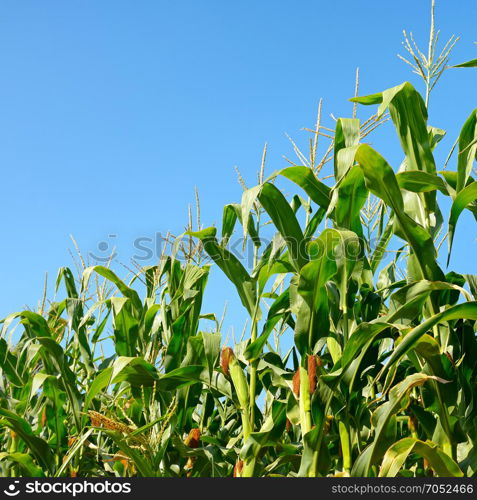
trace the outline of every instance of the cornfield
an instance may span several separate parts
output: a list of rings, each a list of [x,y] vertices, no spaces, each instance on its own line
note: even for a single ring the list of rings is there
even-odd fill
[[[429,125],[427,110],[432,89],[446,67],[455,38],[436,56],[437,39],[432,25],[427,57],[405,37],[406,60],[425,81],[424,97],[408,82],[365,97],[354,95],[352,117],[335,119],[334,127],[322,126],[321,105],[306,154],[293,143],[298,160],[266,177],[263,163],[257,186],[244,189],[242,200],[224,206],[221,228],[190,227],[156,265],[138,269],[130,279],[122,279],[108,266],[81,264],[78,276],[68,267],[60,268],[55,286],[60,300],[42,302],[38,309],[11,314],[2,321],[0,340],[0,475],[38,477],[296,477],[343,476],[362,477],[477,476],[477,276],[456,273],[448,268],[454,239],[464,228],[457,225],[462,212],[469,211],[477,218],[477,182],[473,179],[477,148],[477,109],[471,111],[443,165],[433,158],[446,131]],[[224,338],[220,318],[202,308],[210,270],[223,273],[233,286],[247,322],[241,339],[232,343]],[[402,164],[392,167],[368,139],[384,123],[393,128],[402,149]],[[254,254],[246,267],[229,246],[237,239]],[[458,66],[477,66],[476,59]]]

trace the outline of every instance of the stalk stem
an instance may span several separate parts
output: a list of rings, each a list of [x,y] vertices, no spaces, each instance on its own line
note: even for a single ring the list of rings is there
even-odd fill
[[[343,458],[343,470],[348,473],[350,472],[351,468],[351,443],[349,430],[349,422],[347,417],[346,422],[339,420],[339,434],[341,443],[341,447]]]

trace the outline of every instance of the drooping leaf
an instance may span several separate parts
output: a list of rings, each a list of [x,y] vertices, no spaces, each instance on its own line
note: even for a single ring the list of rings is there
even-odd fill
[[[306,263],[307,259],[304,236],[294,213],[284,196],[278,188],[272,184],[267,182],[263,185],[259,195],[260,202],[270,217],[286,243],[288,248],[291,260],[297,270],[301,269]]]
[[[277,298],[271,306],[261,334],[255,341],[250,343],[247,347],[244,354],[246,359],[251,360],[258,358],[270,335],[277,323],[283,318],[285,313],[290,309],[290,303],[289,290],[287,289]]]
[[[363,171],[368,189],[383,200],[393,211],[398,225],[396,233],[409,243],[420,266],[423,277],[431,281],[438,281],[443,279],[443,274],[436,261],[436,252],[431,235],[421,226],[405,213],[403,199],[394,173],[383,157],[367,145],[363,144],[358,149],[356,153],[356,159]]]
[[[216,233],[216,228],[211,227],[198,232],[190,232],[189,234],[198,238],[202,241],[205,250],[224,273],[234,285],[238,293],[242,303],[252,317],[255,306],[256,298],[255,283],[239,260],[230,252],[226,249],[221,247],[217,242],[215,237]]]
[[[473,67],[477,67],[477,59],[474,59],[454,66],[452,67],[458,68]]]
[[[10,453],[6,452],[0,452],[0,461],[9,461],[18,464],[23,473],[22,475],[26,477],[45,477],[43,470],[35,464],[31,456],[27,454],[23,453],[15,452]]]
[[[438,313],[412,329],[410,332],[405,335],[403,340],[398,345],[392,353],[386,365],[383,369],[383,372],[387,371],[411,349],[412,349],[419,338],[430,330],[432,327],[440,322],[458,319],[466,319],[477,320],[477,302],[465,302],[467,303],[458,304]]]
[[[452,203],[448,224],[449,228],[448,245],[449,249],[447,263],[449,264],[454,236],[456,225],[459,218],[463,210],[471,203],[477,199],[477,182],[473,182],[460,191]]]
[[[114,284],[126,298],[130,299],[133,305],[137,311],[142,311],[142,303],[136,290],[129,287],[112,271],[110,269],[103,266],[98,265],[96,266],[89,267],[84,270],[82,280],[82,290],[87,290],[88,285],[91,274],[94,272],[102,276]]]
[[[470,301],[470,297],[466,290],[451,283],[443,282],[432,282],[425,280],[410,283],[396,291],[390,298],[390,305],[388,313],[385,318],[389,323],[404,322],[403,320],[414,320],[422,311],[422,307],[429,296],[433,291],[442,290],[454,290],[458,293],[462,293],[463,297]]]
[[[128,445],[127,439],[118,432],[116,431],[106,430],[102,431],[109,436],[123,453],[127,457],[132,460],[138,472],[139,476],[144,477],[157,477],[157,475],[152,468],[150,464],[142,455],[139,450],[136,449],[129,444]]]
[[[473,162],[477,159],[477,109],[474,109],[464,124],[460,132],[458,140],[458,154],[457,177],[456,192],[459,193],[467,184],[468,179],[472,171]]]
[[[453,459],[441,450],[438,445],[430,441],[422,441],[413,437],[409,437],[400,440],[395,443],[387,450],[382,462],[379,474],[379,477],[395,477],[399,472],[401,468],[410,454],[414,453],[426,459],[438,477],[462,477],[463,473]]]
[[[34,435],[30,425],[22,418],[9,410],[0,407],[0,424],[9,428],[17,434],[25,443],[37,461],[45,470],[52,471],[54,466],[54,456],[46,441]]]
[[[427,125],[427,111],[423,98],[408,81],[402,84],[386,90],[381,95],[381,102],[377,114],[381,114],[388,108],[406,158],[406,171],[423,171],[434,176],[437,172]],[[427,215],[431,219],[436,211],[436,195],[435,191],[423,192],[422,198]],[[370,104],[359,97],[351,100],[365,104]]]
[[[420,386],[434,377],[419,373],[413,373],[392,388],[389,394],[389,400],[385,403],[379,406],[373,415],[372,422],[375,427],[374,432],[374,438],[372,442],[358,457],[353,466],[352,475],[360,477],[367,477],[371,466],[381,460],[388,448],[392,443],[389,442],[395,433],[392,428],[395,427],[395,415],[408,405],[409,401],[409,393],[413,387]]]
[[[406,190],[418,193],[421,192],[428,192],[438,190],[448,195],[444,181],[439,176],[422,171],[405,171],[397,174],[396,177],[399,187]]]
[[[272,176],[280,175],[289,179],[302,188],[312,200],[322,208],[327,209],[330,202],[330,188],[317,179],[316,175],[310,167],[302,166],[291,166],[293,167],[288,167],[277,172]]]

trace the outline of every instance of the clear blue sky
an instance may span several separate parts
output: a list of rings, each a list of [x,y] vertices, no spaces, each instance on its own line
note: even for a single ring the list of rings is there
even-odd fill
[[[201,194],[203,225],[220,224],[223,204],[240,200],[241,190],[232,167],[238,166],[249,184],[254,185],[264,142],[269,144],[268,173],[285,165],[282,154],[292,155],[285,131],[305,145],[308,135],[299,129],[313,124],[317,102],[324,97],[324,115],[350,116],[355,68],[361,69],[361,94],[376,92],[410,79],[420,85],[396,55],[401,49],[402,29],[413,30],[420,43],[427,38],[429,0],[344,0],[337,2],[318,0],[203,1],[121,0],[3,0],[0,5],[0,163],[2,171],[0,271],[0,316],[34,305],[40,299],[45,271],[53,282],[58,266],[71,265],[69,233],[74,235],[84,253],[98,252],[98,244],[113,233],[118,250],[116,269],[124,276],[120,262],[129,264],[134,238],[168,232],[182,233],[187,219],[187,205],[193,201],[195,185]],[[440,158],[445,157],[467,115],[476,107],[477,69],[447,71],[432,100],[430,123],[449,130]],[[453,63],[477,57],[477,3],[473,0],[438,0],[437,19],[443,41],[455,32],[463,37],[454,51]],[[459,222],[454,267],[457,271],[477,272],[475,226],[467,215]],[[214,272],[205,311],[220,312],[226,299],[237,302],[233,292]],[[394,138],[377,142],[374,146],[397,165],[398,156]],[[244,314],[232,308],[228,322],[240,330]]]

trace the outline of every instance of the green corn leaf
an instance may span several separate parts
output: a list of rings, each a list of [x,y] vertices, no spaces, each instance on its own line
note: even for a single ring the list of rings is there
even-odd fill
[[[211,378],[209,374],[208,369],[204,369],[201,373],[199,377],[200,382],[201,382],[211,390],[214,395],[224,396],[231,400],[233,399],[231,383],[227,379],[222,373],[216,370],[213,373]]]
[[[460,68],[473,67],[477,67],[477,59],[473,59],[463,63],[453,66],[455,68]]]
[[[159,391],[173,391],[179,388],[186,387],[193,384],[200,383],[204,370],[204,366],[198,365],[190,365],[181,367],[180,367],[171,371],[164,375],[160,376],[156,386]]]
[[[450,260],[454,236],[457,222],[463,210],[471,203],[477,200],[477,182],[472,182],[458,193],[452,204],[448,224],[449,228],[448,245],[448,253],[447,264],[449,264]]]
[[[91,383],[85,397],[83,407],[83,413],[88,410],[93,400],[100,392],[111,384],[118,383],[125,380],[128,381],[132,380],[139,383],[136,385],[142,385],[151,386],[158,377],[155,368],[151,365],[140,358],[132,357],[125,357],[121,356],[116,359],[113,364],[100,372]]]
[[[409,403],[409,393],[413,387],[420,386],[430,379],[435,380],[435,377],[429,376],[422,373],[415,373],[407,377],[401,382],[394,386],[389,393],[389,401],[379,406],[372,416],[372,423],[375,428],[373,441],[358,457],[353,466],[351,473],[352,476],[367,477],[369,474],[370,467],[380,461],[385,454],[395,434],[395,415],[405,408]]]
[[[293,211],[286,199],[276,186],[267,182],[262,187],[259,195],[259,199],[261,204],[272,220],[274,224],[287,244],[291,260],[297,270],[301,269],[307,262],[307,258],[305,250],[305,242],[303,234],[299,224]]]
[[[411,330],[397,346],[390,357],[386,365],[381,372],[380,376],[389,369],[396,363],[410,350],[414,347],[417,341],[435,325],[440,322],[449,321],[457,319],[464,319],[477,320],[477,302],[465,302],[467,303],[458,304],[436,314]]]
[[[359,236],[363,238],[363,233],[361,221],[361,210],[366,201],[368,193],[365,184],[363,172],[359,169],[353,168],[343,175],[342,180],[337,189],[337,200],[333,217],[337,227],[351,230]]]
[[[354,147],[358,145],[359,143],[361,133],[360,128],[360,121],[357,119],[353,119],[339,118],[336,123],[334,145],[334,174],[336,182],[340,182],[342,178],[354,164]]]
[[[205,357],[207,362],[207,366],[209,371],[210,376],[212,376],[212,373],[216,365],[217,360],[220,354],[221,335],[218,333],[201,332],[204,347]]]
[[[83,412],[87,411],[95,397],[106,387],[111,383],[112,377],[113,367],[108,367],[97,374],[93,381],[91,382],[88,390],[85,396],[83,407]],[[85,419],[82,420],[85,422]]]
[[[112,371],[111,375],[112,379],[112,383],[118,383],[125,381],[132,385],[137,387],[144,386],[149,387],[158,381],[159,376],[155,367],[141,358],[137,357],[133,358],[119,357],[112,366]]]
[[[379,477],[396,477],[411,453],[414,453],[426,459],[438,477],[462,477],[463,473],[453,459],[441,450],[438,445],[430,441],[423,441],[411,437],[402,439],[395,443],[387,450],[382,462],[379,474]]]
[[[82,323],[84,315],[83,301],[78,298],[69,298],[64,300],[69,319],[69,326],[75,333],[76,339],[85,364],[88,370],[92,373],[94,369],[91,350],[88,337],[87,336],[86,329]]]
[[[273,173],[272,178],[278,175],[280,175],[292,181],[303,189],[311,199],[313,201],[322,208],[327,209],[330,202],[330,188],[320,181],[319,181],[311,168],[304,166],[292,166]]]
[[[381,112],[385,106],[389,107],[390,114],[397,131],[401,144],[403,150],[406,156],[406,165],[408,170],[412,170],[423,171],[432,174],[436,174],[436,167],[432,152],[427,125],[427,112],[424,101],[421,96],[409,82],[405,82],[399,86],[386,90],[383,94],[383,102],[380,108]]]
[[[35,340],[41,345],[40,351],[43,356],[47,371],[53,376],[61,375],[61,381],[63,388],[67,395],[72,409],[76,424],[79,428],[80,418],[79,416],[81,404],[81,398],[76,381],[76,377],[68,364],[63,348],[55,341],[49,337],[39,337]]]
[[[273,401],[271,409],[268,417],[263,424],[259,432],[251,433],[240,452],[240,458],[244,460],[253,459],[257,458],[261,450],[266,447],[274,447],[279,443],[285,427],[286,419],[286,412],[287,408],[285,403],[278,401]]]
[[[244,239],[246,239],[249,231],[251,215],[251,211],[255,204],[261,188],[260,184],[254,187],[247,190],[243,192],[240,208],[240,219],[242,223],[243,229],[243,233]]]
[[[114,284],[125,297],[130,299],[134,307],[138,312],[142,312],[142,303],[137,292],[133,289],[129,287],[121,280],[118,277],[113,271],[106,267],[97,265],[86,268],[83,273],[82,282],[82,289],[83,291],[87,289],[91,274],[94,272],[102,276]]]
[[[381,263],[384,256],[387,248],[390,242],[393,235],[394,216],[391,216],[387,222],[376,247],[372,255],[370,264],[372,272],[375,273]]]
[[[21,311],[23,312],[13,314],[8,317],[9,321],[10,320],[20,316],[22,322],[30,337],[51,337],[51,332],[48,324],[44,318],[40,315],[36,313],[29,311]],[[4,324],[7,325],[7,319]]]
[[[337,272],[338,268],[334,251],[335,247],[342,242],[342,232],[332,229],[325,229],[318,238],[309,244],[310,262],[300,270],[296,287],[292,287],[290,291],[290,299],[292,312],[296,313],[297,319],[295,330],[295,344],[302,355],[312,352],[316,343],[320,337],[327,335],[329,330],[328,298],[325,285]]]
[[[55,471],[54,477],[62,477],[63,474],[67,467],[78,452],[82,449],[84,444],[88,438],[93,432],[96,429],[90,428],[85,432],[77,439],[75,441],[72,447],[68,451],[66,455],[63,458],[61,466]]]
[[[444,276],[436,261],[436,252],[432,238],[426,230],[405,213],[403,199],[394,173],[383,157],[367,145],[363,144],[358,149],[356,153],[356,159],[363,171],[368,189],[383,200],[394,212],[396,220],[398,223],[397,234],[409,243],[419,263],[423,277],[432,281],[442,280]]]
[[[237,216],[236,208],[233,205],[229,204],[224,206],[223,212],[222,225],[222,238],[221,245],[226,246],[234,230],[235,225],[238,217]]]
[[[140,477],[157,477],[158,474],[154,471],[146,459],[142,455],[138,450],[130,446],[127,442],[126,438],[117,432],[108,430],[103,430],[104,433],[114,441],[114,442],[123,453],[132,460],[138,472]]]
[[[458,140],[458,156],[457,177],[456,190],[458,194],[467,184],[469,177],[472,172],[472,167],[474,162],[477,158],[477,109],[474,109],[464,124],[460,132]]]
[[[437,340],[426,333],[417,342],[414,349],[417,354],[427,362],[426,372],[430,373],[435,376],[448,381],[446,384],[439,384],[438,389],[442,395],[442,399],[448,407],[452,406],[455,404],[458,394],[458,389],[456,385],[456,381],[449,380],[455,378],[455,374],[450,370],[446,368],[443,360],[445,355],[442,354],[440,346]]]
[[[0,461],[9,461],[18,464],[23,473],[22,475],[28,477],[45,477],[43,470],[35,464],[31,456],[27,454],[15,452],[11,453],[5,452],[0,452]]]
[[[477,299],[477,276],[475,275],[468,274],[464,275],[467,282],[470,290],[474,299]]]
[[[390,323],[405,322],[402,320],[414,320],[421,312],[425,302],[431,293],[436,290],[454,290],[463,295],[467,300],[471,300],[471,298],[465,289],[451,283],[443,282],[431,282],[426,280],[422,280],[417,282],[411,283],[401,288],[390,297],[390,305],[388,313],[383,319]]]
[[[409,82],[404,82],[403,84],[386,90],[382,92],[381,102],[377,114],[381,114],[388,108],[406,158],[406,171],[420,171],[435,175],[436,167],[432,151],[432,146],[427,125],[427,111],[424,101],[421,96]],[[426,213],[430,216],[436,212],[436,192],[430,191],[422,195]],[[351,100],[365,104],[369,104],[357,98]]]
[[[335,365],[329,373],[321,375],[321,379],[328,384],[333,387],[337,384],[356,359],[362,360],[373,343],[379,339],[385,337],[390,337],[394,327],[392,324],[383,322],[367,323],[365,322],[358,325],[351,335],[343,351],[341,359]],[[349,373],[350,380],[356,378],[356,373]],[[354,367],[355,371],[358,370],[361,362],[359,360]]]
[[[2,338],[0,338],[0,367],[8,379],[10,383],[18,387],[22,387],[26,382],[23,376],[19,373],[18,368],[18,359],[10,350],[6,341]]]
[[[406,155],[407,165],[409,170],[425,171],[429,173],[435,173],[435,165],[430,146],[427,125],[427,111],[422,97],[408,81],[386,90],[380,93],[362,97],[356,97],[349,100],[365,105],[380,104],[377,115],[382,115],[388,107],[397,132],[403,149]]]
[[[252,279],[238,259],[230,252],[219,245],[215,238],[216,232],[216,228],[211,227],[198,232],[190,232],[189,234],[198,238],[202,241],[205,250],[233,284],[234,284],[242,303],[252,317],[254,312],[256,301],[255,281]]]
[[[54,456],[47,442],[40,438],[35,436],[29,424],[22,418],[9,410],[0,407],[0,424],[9,428],[15,432],[25,443],[39,464],[46,470],[51,472],[54,467]]]
[[[66,290],[69,298],[78,298],[78,295],[74,278],[72,271],[67,267],[63,267],[59,269],[56,281],[55,290],[58,291],[62,279],[65,284]]]
[[[257,359],[260,355],[271,333],[278,322],[284,318],[284,314],[290,310],[290,303],[289,290],[287,289],[277,298],[271,306],[265,323],[263,327],[262,332],[258,338],[247,346],[244,355],[247,360],[252,360]]]
[[[401,172],[396,175],[396,179],[400,188],[413,192],[419,193],[420,192],[429,192],[438,190],[447,195],[448,194],[445,183],[439,176],[422,171],[404,171],[406,172]]]
[[[129,298],[123,297],[112,297],[110,301],[112,308],[112,322],[114,334],[116,353],[120,356],[134,356],[137,352],[137,345],[139,329],[139,322],[134,313],[134,308],[132,303]]]
[[[318,227],[322,221],[326,214],[326,210],[323,208],[321,208],[315,212],[315,213],[308,222],[305,228],[304,236],[307,241],[312,238],[315,234]]]

